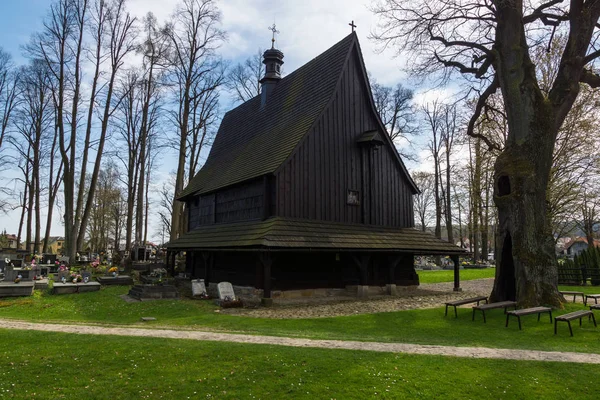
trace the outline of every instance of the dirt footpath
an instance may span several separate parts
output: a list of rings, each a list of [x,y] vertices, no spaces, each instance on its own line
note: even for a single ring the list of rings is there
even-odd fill
[[[40,331],[98,335],[149,337],[206,341],[218,341],[253,344],[261,344],[302,347],[355,350],[428,355],[437,355],[472,358],[480,358],[564,362],[595,364],[600,364],[600,354],[593,354],[566,352],[555,352],[467,347],[459,347],[394,343],[364,342],[332,340],[320,340],[236,334],[158,329],[125,328],[82,325],[68,325],[24,322],[0,319],[0,327],[6,329],[35,330]]]

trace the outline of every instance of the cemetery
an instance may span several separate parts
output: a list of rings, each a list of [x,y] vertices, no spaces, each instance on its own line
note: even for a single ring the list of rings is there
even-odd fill
[[[0,14],[0,251],[0,398],[223,399],[598,399],[600,283],[600,101],[600,1],[520,1],[386,0],[309,2],[237,2],[229,0],[176,0],[143,2],[128,0],[40,0],[41,7],[9,1]]]

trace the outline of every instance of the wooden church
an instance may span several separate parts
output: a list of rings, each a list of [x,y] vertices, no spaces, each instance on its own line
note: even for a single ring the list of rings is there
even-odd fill
[[[396,285],[417,285],[419,280],[413,266],[415,255],[452,255],[457,272],[460,248],[414,228],[413,197],[418,191],[376,112],[357,36],[354,32],[308,63],[282,78],[283,53],[273,47],[264,53],[265,74],[261,94],[225,114],[206,163],[178,197],[185,202],[188,215],[188,232],[167,245],[171,267],[176,253],[185,251],[187,270],[192,276],[210,282],[228,281],[235,285],[256,287],[268,304],[272,290],[358,286],[359,296],[370,286],[387,286],[392,293]]]

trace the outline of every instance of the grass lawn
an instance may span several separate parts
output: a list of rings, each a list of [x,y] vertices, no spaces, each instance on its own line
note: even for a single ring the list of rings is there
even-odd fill
[[[408,398],[523,399],[533,397],[543,399],[597,399],[597,376],[600,372],[600,366],[586,365],[583,373],[582,366],[564,363],[471,359],[431,356],[392,354],[358,351],[302,348],[149,338],[117,337],[6,330],[0,329],[0,398],[43,399],[142,399],[149,398],[188,399],[208,398],[227,399],[399,399]]]
[[[421,284],[431,283],[452,282],[454,281],[454,270],[418,270],[419,280]],[[494,268],[487,268],[483,269],[460,269],[460,280],[471,280],[487,278],[494,278],[496,269]]]
[[[544,316],[539,323],[535,315],[523,317],[523,331],[518,331],[517,322],[512,320],[508,328],[504,327],[505,319],[502,310],[493,310],[487,313],[488,321],[484,324],[480,315],[476,315],[476,321],[471,321],[471,308],[459,308],[459,318],[445,317],[443,308],[427,309],[325,318],[278,320],[227,315],[215,312],[218,308],[212,302],[188,299],[127,303],[118,297],[128,291],[127,287],[104,287],[97,292],[57,296],[38,291],[30,298],[5,299],[0,301],[0,318],[11,318],[39,322],[124,324],[158,328],[162,327],[239,332],[255,334],[323,339],[393,342],[462,346],[472,346],[600,353],[599,330],[585,320],[581,329],[575,322],[574,337],[570,337],[566,325],[560,324],[558,335],[553,335],[553,327]],[[564,310],[555,310],[554,315],[584,308],[581,304],[567,303]],[[156,321],[140,323],[141,316],[156,317]]]

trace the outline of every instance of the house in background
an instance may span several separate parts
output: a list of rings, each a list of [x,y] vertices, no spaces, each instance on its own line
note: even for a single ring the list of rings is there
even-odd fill
[[[6,232],[4,232],[3,237],[4,235],[3,240],[6,244],[5,248],[8,249],[17,249],[18,245],[17,236],[13,234],[6,234]]]
[[[588,241],[586,237],[576,237],[569,242],[564,245],[563,253],[571,257],[577,256],[588,248]],[[600,247],[600,240],[594,239],[594,247]]]
[[[416,285],[419,281],[414,266],[414,255],[453,255],[458,274],[458,258],[465,250],[425,232],[414,229],[413,196],[418,190],[402,162],[375,109],[363,59],[356,34],[352,33],[319,56],[285,77],[280,77],[284,54],[274,47],[264,52],[266,75],[261,81],[262,94],[230,111],[224,116],[206,163],[178,197],[186,203],[188,232],[166,245],[172,268],[176,252],[186,252],[186,273],[209,282],[227,281],[260,289],[267,305],[272,291],[311,288],[342,288],[356,285],[358,295],[366,295],[369,286],[386,287],[391,294],[397,285]]]
[[[61,236],[50,236],[48,241],[47,252],[47,253],[54,254],[62,254],[63,252],[65,238]]]

